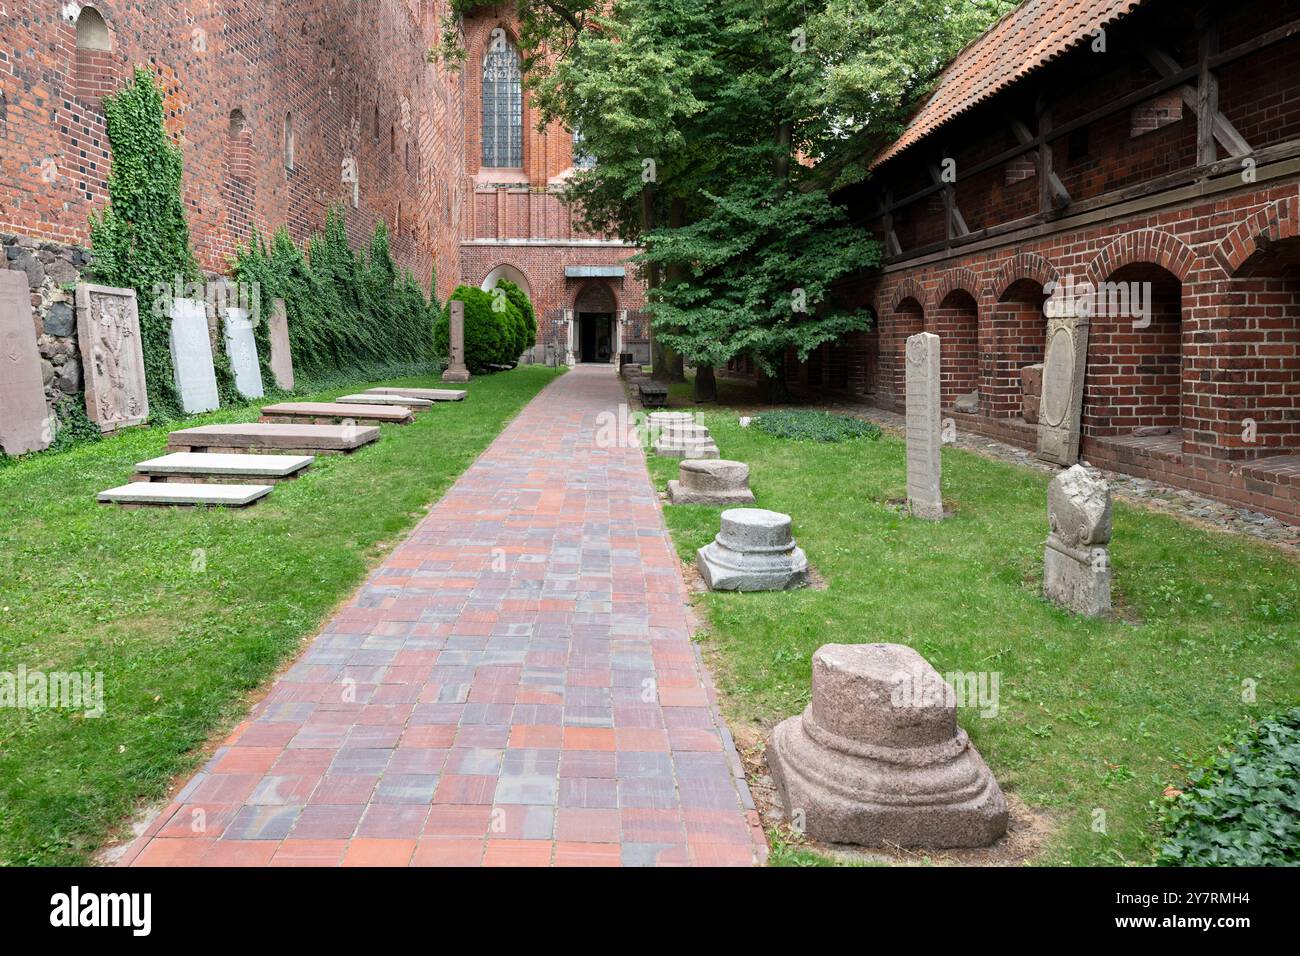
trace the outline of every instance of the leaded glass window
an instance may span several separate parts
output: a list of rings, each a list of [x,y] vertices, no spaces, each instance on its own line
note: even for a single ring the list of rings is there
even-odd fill
[[[580,130],[575,130],[573,134],[573,165],[579,169],[592,169],[596,164],[596,158],[586,148],[584,139]]]
[[[522,167],[522,95],[519,51],[503,36],[494,36],[484,58],[482,88],[482,166],[487,167]]]

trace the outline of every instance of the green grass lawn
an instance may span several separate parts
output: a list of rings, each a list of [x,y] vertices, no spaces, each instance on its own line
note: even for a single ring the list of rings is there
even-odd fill
[[[127,482],[136,462],[165,453],[168,428],[138,429],[58,455],[35,456],[0,467],[4,521],[0,531],[0,670],[103,672],[107,714],[92,720],[66,710],[0,708],[0,864],[82,864],[139,803],[164,796],[172,776],[192,769],[204,742],[243,716],[248,694],[261,686],[488,444],[521,407],[559,372],[530,366],[471,381],[466,402],[436,405],[407,426],[383,425],[381,441],[349,457],[321,457],[302,478],[278,486],[269,498],[252,509],[117,509],[96,504],[96,492]],[[218,412],[183,424],[256,420],[256,408]],[[379,384],[437,387],[436,377],[393,379]],[[326,399],[357,390],[356,384],[303,399]]]
[[[943,452],[944,495],[956,515],[939,524],[907,519],[889,501],[905,497],[904,443],[893,437],[828,445],[790,442],[740,427],[733,412],[717,411],[704,416],[724,457],[749,462],[758,505],[793,515],[795,535],[828,588],[784,593],[708,594],[699,597],[708,623],[704,636],[730,718],[766,729],[804,707],[810,690],[810,654],[823,643],[895,642],[913,646],[941,672],[999,672],[1000,710],[994,718],[963,708],[958,716],[1004,788],[1052,818],[1053,834],[1038,862],[1061,864],[1150,863],[1156,836],[1154,802],[1168,784],[1179,785],[1192,762],[1207,757],[1226,733],[1255,716],[1274,713],[1300,700],[1300,563],[1245,538],[1202,530],[1167,516],[1115,503],[1112,557],[1118,618],[1107,621],[1080,620],[1044,602],[1040,594],[1046,522],[1046,476],[952,448]],[[684,561],[717,532],[720,508],[670,505],[666,518]],[[676,476],[677,461],[649,457],[657,486]],[[1255,680],[1255,703],[1243,703],[1243,686]]]

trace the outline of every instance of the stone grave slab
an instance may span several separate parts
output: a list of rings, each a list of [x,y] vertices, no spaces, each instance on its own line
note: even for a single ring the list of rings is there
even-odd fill
[[[417,411],[434,406],[433,400],[403,395],[358,393],[339,397],[336,401],[342,404],[389,405],[405,406]]]
[[[446,401],[463,401],[467,395],[467,390],[459,389],[440,389],[396,387],[378,387],[365,390],[365,394],[378,395],[396,395],[413,398],[424,399],[435,402]]]
[[[193,414],[214,410],[219,407],[219,396],[207,320],[206,303],[201,300],[177,297],[171,300],[169,309],[170,323],[169,340],[175,383],[185,412]]]
[[[0,447],[6,455],[15,456],[48,448],[53,436],[44,390],[44,383],[31,303],[31,294],[25,273],[14,270],[0,271]]]
[[[78,339],[83,365],[87,415],[105,432],[142,424],[149,418],[149,408],[136,296],[134,290],[83,283],[76,286]]]
[[[1073,465],[1078,459],[1085,370],[1090,323],[1087,315],[1053,315],[1048,320],[1046,355],[1043,367],[1038,426],[1038,458],[1065,466]]]
[[[190,453],[179,452],[137,463],[135,480],[209,482],[228,481],[239,482],[252,480],[258,483],[271,483],[295,478],[313,464],[314,456],[300,455]]]
[[[270,358],[270,365],[277,387],[286,391],[292,391],[295,386],[294,373],[285,302],[281,297],[273,299],[268,326],[271,353]]]
[[[237,307],[226,307],[223,311],[224,339],[237,390],[245,398],[259,398],[264,396],[264,389],[254,334],[254,328],[249,310]]]
[[[905,350],[905,418],[907,485],[907,503],[912,515],[929,520],[942,519],[941,473],[940,337],[935,334],[922,332],[907,338]]]
[[[376,426],[251,423],[200,426],[174,431],[168,437],[168,451],[175,452],[255,453],[264,450],[284,454],[298,454],[302,455],[350,453],[379,439],[381,430]]]
[[[97,501],[107,504],[157,506],[163,505],[178,506],[211,506],[244,507],[253,504],[273,491],[271,485],[150,482],[132,482],[99,493]]]
[[[956,694],[931,665],[912,648],[895,644],[828,644],[813,653],[812,699],[801,715],[784,720],[774,730],[767,750],[771,774],[789,818],[802,817],[806,834],[820,841],[861,845],[945,848],[988,846],[1005,834],[1008,820],[1007,802],[991,772],[956,721]]]
[[[805,554],[796,544],[791,533],[792,522],[790,516],[758,508],[733,508],[721,513],[721,531],[713,541],[697,551],[697,566],[706,586],[713,590],[750,591],[780,590],[798,587],[806,583],[808,566]]]
[[[407,424],[415,420],[411,408],[405,405],[379,404],[348,404],[336,402],[287,402],[267,405],[261,409],[261,421],[291,423],[301,420],[311,424],[344,424],[349,420],[357,421]]]

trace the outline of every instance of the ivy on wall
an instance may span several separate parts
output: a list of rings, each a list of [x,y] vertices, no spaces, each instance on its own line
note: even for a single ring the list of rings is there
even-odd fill
[[[349,247],[342,211],[331,209],[321,232],[311,237],[305,250],[296,245],[285,229],[278,230],[268,242],[256,234],[249,246],[238,249],[233,272],[241,282],[258,284],[263,316],[269,315],[273,298],[284,298],[296,375],[319,379],[352,369],[389,367],[417,363],[433,364],[432,335],[435,309],[409,271],[399,271],[392,260],[386,225],[379,223],[364,253],[355,252]],[[270,353],[264,322],[259,324],[258,349],[263,356]]]
[[[151,73],[139,67],[126,87],[102,100],[113,161],[108,183],[109,204],[101,215],[90,215],[90,229],[93,254],[92,275],[102,284],[136,290],[147,387],[154,418],[176,418],[183,414],[174,379],[169,343],[170,317],[154,311],[154,288],[159,285],[173,286],[178,277],[184,282],[198,281],[200,274],[193,252],[181,197],[182,159],[181,149],[169,139],[163,121],[163,99]],[[229,362],[217,362],[223,398],[231,394]]]

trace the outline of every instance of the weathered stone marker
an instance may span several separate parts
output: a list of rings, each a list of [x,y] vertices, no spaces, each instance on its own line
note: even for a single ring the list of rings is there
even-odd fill
[[[907,502],[910,512],[921,519],[937,520],[943,517],[941,491],[940,340],[936,334],[922,332],[907,338],[905,352],[905,416],[907,487]]]
[[[1022,397],[1021,401],[1022,417],[1027,424],[1038,424],[1041,400],[1043,373],[1043,363],[1022,366],[1019,372]]]
[[[268,325],[271,351],[270,366],[277,386],[284,391],[293,391],[295,382],[285,303],[282,298],[274,298]]]
[[[178,297],[172,299],[169,309],[170,320],[169,341],[176,387],[180,394],[183,411],[192,414],[213,410],[219,406],[219,396],[213,361],[205,301]]]
[[[989,769],[956,722],[956,695],[934,668],[912,648],[895,644],[830,644],[817,649],[812,660],[812,700],[803,713],[776,726],[767,752],[770,771],[789,818],[803,823],[804,831],[815,839],[837,843],[942,848],[988,846],[1004,834],[1009,816],[1004,796]]]
[[[790,516],[768,510],[752,508],[732,508],[721,514],[721,530],[714,540],[697,552],[697,565],[706,586],[713,590],[758,591],[796,588],[806,583],[808,566],[806,556],[792,538]]]
[[[755,498],[748,484],[749,466],[741,462],[717,459],[690,459],[682,461],[679,467],[679,479],[668,481],[668,498],[674,504],[741,505],[753,503]]]
[[[141,424],[149,418],[149,407],[135,290],[81,283],[76,287],[78,338],[83,364],[87,415],[105,432]]]
[[[442,381],[454,383],[469,382],[470,376],[465,361],[464,306],[463,302],[453,299],[449,304],[449,364],[442,376]]]
[[[236,389],[246,398],[259,398],[264,396],[264,390],[253,328],[253,322],[248,310],[237,307],[225,307],[224,312],[224,334],[227,353],[235,380]]]
[[[6,454],[15,456],[48,448],[53,436],[44,394],[44,386],[28,281],[25,273],[14,270],[0,271],[0,446]]]
[[[1085,315],[1052,316],[1048,320],[1046,355],[1043,369],[1039,412],[1037,457],[1068,467],[1078,461],[1085,370],[1089,332],[1089,317]]]
[[[1111,611],[1111,573],[1108,544],[1111,536],[1111,499],[1107,482],[1090,474],[1082,465],[1074,465],[1054,478],[1049,484],[1048,495],[1049,534],[1044,555],[1044,594],[1051,601],[1088,617],[1104,616]]]

